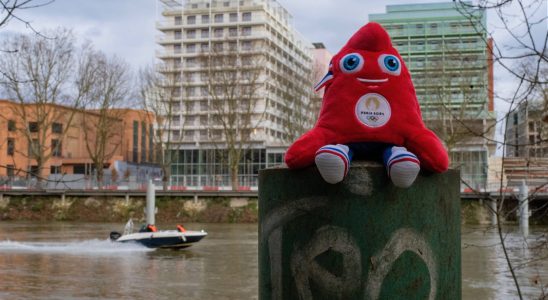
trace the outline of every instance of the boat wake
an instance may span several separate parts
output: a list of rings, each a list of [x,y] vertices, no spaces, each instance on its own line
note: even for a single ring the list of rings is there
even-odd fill
[[[0,241],[0,252],[12,252],[43,253],[81,255],[93,255],[98,254],[109,255],[113,255],[131,252],[148,252],[154,250],[135,243],[116,243],[109,240],[104,240],[94,239],[92,240],[62,242],[35,242],[13,241],[8,240]]]

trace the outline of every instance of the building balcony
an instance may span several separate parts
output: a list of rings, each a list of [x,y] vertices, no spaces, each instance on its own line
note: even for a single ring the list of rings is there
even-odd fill
[[[162,73],[175,72],[180,72],[182,69],[182,65],[180,64],[177,65],[173,64],[155,64],[157,65],[155,67],[157,71]]]
[[[156,28],[160,31],[166,31],[171,30],[178,29],[182,28],[183,24],[182,22],[166,21],[157,21],[156,24]]]
[[[182,38],[181,36],[177,36],[169,35],[165,34],[167,35],[157,35],[155,38],[156,43],[160,45],[175,44],[175,43],[179,44],[182,42]]]
[[[156,57],[160,59],[169,58],[174,58],[181,57],[183,51],[165,50],[156,50],[155,53]]]

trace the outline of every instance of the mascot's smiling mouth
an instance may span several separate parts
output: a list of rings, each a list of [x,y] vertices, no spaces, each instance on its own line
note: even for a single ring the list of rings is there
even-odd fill
[[[360,82],[369,83],[384,83],[388,81],[388,78],[380,79],[371,79],[361,78],[357,78]]]

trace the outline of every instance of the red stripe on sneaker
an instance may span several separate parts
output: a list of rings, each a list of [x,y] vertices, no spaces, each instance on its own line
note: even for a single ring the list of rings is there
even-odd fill
[[[316,155],[323,153],[327,153],[335,155],[342,159],[342,160],[344,163],[345,168],[344,170],[344,174],[346,177],[348,170],[348,161],[344,155],[336,151],[335,151],[328,149],[324,149],[322,148],[316,152]]]
[[[416,159],[412,157],[403,157],[399,159],[397,159],[395,160],[390,162],[388,168],[388,177],[390,177],[390,171],[393,164],[404,161],[410,161],[415,163],[420,166],[420,162]]]

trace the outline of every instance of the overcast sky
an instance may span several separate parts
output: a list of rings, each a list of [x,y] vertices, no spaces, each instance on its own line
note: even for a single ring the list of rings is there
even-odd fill
[[[127,60],[135,69],[153,62],[156,48],[155,37],[162,34],[155,29],[155,23],[158,19],[160,6],[156,0],[56,0],[51,4],[43,7],[27,10],[21,13],[22,18],[31,22],[36,29],[53,28],[60,26],[73,28],[80,41],[87,39],[91,40],[97,48],[111,54],[116,54]],[[332,53],[336,53],[356,30],[368,21],[368,13],[385,13],[385,6],[392,4],[441,2],[429,0],[382,0],[378,1],[352,0],[278,0],[293,16],[294,27],[312,42],[323,42]],[[498,18],[492,12],[488,17],[488,28],[499,42],[510,38],[499,29],[502,25],[496,22]],[[30,32],[22,23],[14,21],[0,30],[0,35],[10,32]],[[542,24],[536,27],[535,37],[541,44],[546,36],[548,21],[544,20]],[[510,86],[509,78],[496,71],[495,85],[501,90]],[[537,17],[547,16],[546,0],[542,7],[535,7]]]
[[[152,62],[154,58],[155,42],[155,37],[162,33],[155,30],[155,21],[159,20],[159,12],[161,8],[157,0],[57,0],[46,6],[25,11],[20,14],[22,18],[31,22],[36,29],[53,28],[60,26],[73,28],[80,39],[91,39],[98,49],[124,57],[132,65],[137,67]],[[368,1],[360,0],[278,0],[293,16],[294,25],[310,42],[323,42],[330,51],[334,53],[338,51],[354,31],[367,22],[368,14],[385,12],[386,4],[419,3],[436,2],[431,0],[420,0],[416,1],[402,0]],[[3,28],[1,32],[29,32],[22,23],[14,21],[7,26]]]

